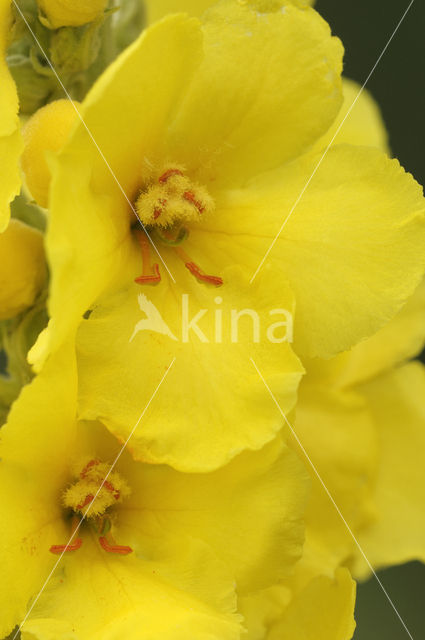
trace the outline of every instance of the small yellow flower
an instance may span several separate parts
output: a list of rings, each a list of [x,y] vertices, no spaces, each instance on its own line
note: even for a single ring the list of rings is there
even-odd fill
[[[34,638],[65,637],[72,633],[81,640],[107,636],[141,640],[160,637],[169,640],[238,640],[243,630],[236,598],[267,588],[288,576],[302,552],[304,511],[309,482],[301,463],[279,439],[257,452],[243,453],[223,468],[210,474],[182,474],[168,467],[136,462],[125,449],[107,478],[122,446],[100,423],[75,423],[76,379],[72,345],[49,360],[43,372],[24,389],[2,430],[0,474],[1,500],[0,561],[4,578],[0,585],[0,637],[7,635],[25,616],[27,608],[44,583],[60,553],[64,554],[60,567],[25,622],[24,630]],[[88,517],[77,532],[82,513],[88,510]]]
[[[19,108],[16,87],[10,74],[5,59],[10,31],[12,23],[11,4],[10,0],[0,0],[0,84],[1,88],[0,95],[0,174],[1,178],[0,185],[0,232],[4,231],[8,224],[10,217],[10,203],[20,191],[19,158],[22,148],[22,143],[19,129],[18,108]]]
[[[44,208],[48,206],[48,197],[51,175],[47,157],[48,153],[58,152],[64,144],[78,117],[75,107],[71,101],[63,99],[53,102],[38,110],[28,121],[23,129],[24,149],[21,160],[22,168],[24,172],[28,189],[37,203]]]
[[[56,29],[65,26],[80,26],[93,21],[103,13],[107,5],[107,0],[37,0],[39,6],[42,11],[47,17],[52,27]]]
[[[33,304],[46,278],[46,268],[43,241],[43,237],[41,233],[17,220],[12,219],[6,231],[0,235],[0,320],[14,317],[29,307]]]

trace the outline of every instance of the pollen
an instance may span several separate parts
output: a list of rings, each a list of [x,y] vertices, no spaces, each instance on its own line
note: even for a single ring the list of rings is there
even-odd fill
[[[79,464],[75,471],[75,481],[65,491],[62,497],[63,505],[77,513],[85,514],[89,518],[94,518],[103,515],[108,508],[120,502],[130,495],[131,491],[127,483],[117,471],[111,471],[111,466],[97,459],[86,459]]]
[[[214,201],[205,187],[191,180],[187,175],[183,166],[173,165],[164,168],[155,175],[146,187],[140,193],[136,202],[136,209],[142,223],[146,226],[167,228],[180,224],[199,221],[215,210]]]

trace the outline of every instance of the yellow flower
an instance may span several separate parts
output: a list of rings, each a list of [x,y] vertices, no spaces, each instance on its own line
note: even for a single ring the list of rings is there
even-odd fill
[[[0,232],[4,231],[8,224],[10,216],[10,203],[19,192],[20,188],[19,163],[19,158],[22,148],[22,143],[19,129],[18,108],[18,100],[16,87],[10,74],[5,59],[9,35],[12,23],[11,6],[10,0],[0,0],[0,84],[1,88],[0,99],[0,173],[1,177],[0,186]]]
[[[29,307],[33,304],[45,280],[46,272],[43,238],[41,233],[17,220],[13,219],[4,233],[0,235],[0,320],[14,317]]]
[[[228,337],[206,343],[192,332],[187,344],[178,339],[184,294],[189,294],[190,313],[205,309],[205,332],[213,336],[217,308],[223,306],[223,323],[234,310],[255,309],[263,322],[274,307],[293,311],[296,302],[295,335],[298,353],[330,356],[372,333],[397,311],[423,274],[424,201],[419,187],[399,166],[377,150],[343,145],[330,150],[253,284],[248,283],[321,157],[303,153],[325,134],[340,108],[341,46],[315,11],[284,3],[284,11],[258,12],[249,5],[225,0],[206,13],[202,22],[177,14],[153,25],[109,68],[82,105],[82,116],[103,154],[102,158],[83,124],[76,128],[56,163],[50,192],[51,222],[47,241],[53,274],[50,306],[51,326],[31,355],[39,365],[43,358],[79,328],[80,418],[99,419],[123,438],[174,357],[169,392],[156,411],[152,409],[148,426],[133,442],[133,455],[193,471],[214,469],[244,449],[260,449],[281,427],[248,357],[256,359],[286,414],[293,408],[302,367],[287,344],[253,343],[249,317],[237,345]],[[176,278],[175,285],[136,224],[128,199],[148,227],[166,264]],[[168,329],[134,332],[152,303]],[[124,190],[127,201],[111,174],[111,169]],[[175,223],[164,229],[162,220]]]
[[[210,474],[183,474],[168,467],[135,462],[126,449],[97,496],[94,488],[100,485],[122,447],[100,423],[75,423],[76,376],[71,346],[50,359],[42,373],[24,389],[2,431],[0,474],[2,521],[0,536],[0,558],[4,580],[0,582],[1,638],[22,621],[30,604],[44,583],[60,553],[65,552],[58,570],[29,614],[23,630],[33,638],[62,638],[71,634],[80,640],[115,637],[156,639],[238,640],[242,631],[242,620],[236,609],[236,598],[268,587],[287,576],[302,552],[303,528],[302,517],[309,483],[302,465],[287,447],[278,439],[259,452],[241,454],[227,466]],[[75,532],[82,513],[91,508],[85,522],[67,547],[72,528]]]
[[[46,16],[51,26],[56,29],[65,26],[80,26],[93,21],[103,13],[107,5],[107,0],[37,0],[39,7]]]

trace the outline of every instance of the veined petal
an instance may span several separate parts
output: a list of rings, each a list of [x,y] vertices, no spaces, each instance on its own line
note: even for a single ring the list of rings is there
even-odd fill
[[[273,242],[278,237],[269,258],[277,263],[286,275],[295,294],[297,306],[295,345],[303,355],[328,357],[346,349],[375,332],[396,314],[421,281],[424,268],[425,208],[422,190],[409,174],[405,173],[396,160],[390,160],[380,151],[371,148],[342,145],[330,149],[289,218],[289,214],[320,160],[321,155],[308,155],[276,171],[267,173],[251,182],[246,189],[225,193],[219,207],[219,213],[209,224],[209,237],[218,254],[226,242],[228,260],[251,263],[253,274]],[[233,239],[233,247],[229,241],[230,233]]]
[[[129,273],[136,273],[138,257],[136,247],[121,288],[95,305],[88,319],[83,321],[77,335],[78,362],[80,383],[79,406],[80,417],[89,420],[99,419],[119,438],[126,439],[144,409],[148,407],[141,428],[136,430],[130,445],[133,455],[138,459],[167,464],[184,471],[205,471],[217,468],[245,449],[258,449],[273,438],[282,427],[282,422],[250,358],[255,361],[278,398],[283,410],[288,413],[295,404],[297,387],[304,370],[287,342],[275,343],[270,340],[269,327],[284,317],[269,315],[275,309],[293,311],[292,296],[276,272],[267,281],[266,272],[252,288],[239,268],[230,268],[221,273],[225,282],[222,288],[207,287],[197,283],[176,257],[168,256],[168,262],[177,279],[177,285],[164,280],[159,286],[141,289],[139,285],[129,284]],[[175,361],[151,405],[149,400],[175,357]],[[244,315],[232,325],[232,314],[247,311],[249,315]],[[190,324],[198,315],[197,330],[190,329]],[[216,313],[222,313],[222,333],[220,328]]]
[[[240,640],[240,624],[238,618],[231,613],[223,613],[176,588],[163,577],[156,575],[158,567],[134,555],[124,557],[107,555],[92,541],[87,540],[77,554],[64,560],[62,576],[58,575],[47,587],[24,626],[25,633],[38,640],[55,640],[59,637],[76,637],[80,640],[114,640],[120,636],[131,640],[186,640],[193,637],[202,640]],[[189,562],[188,554],[183,550],[188,574],[198,569]]]
[[[5,59],[9,33],[12,21],[10,0],[0,0],[0,84],[1,88],[0,105],[0,173],[1,177],[0,186],[0,232],[4,231],[8,224],[10,217],[10,203],[19,192],[21,184],[19,170],[19,159],[23,146],[19,129],[18,108],[19,110],[18,98],[15,84],[9,72]]]
[[[425,489],[425,474],[423,460],[423,453],[425,446],[425,410],[424,406],[425,388],[425,367],[416,361],[399,368],[363,386],[362,389],[370,405],[379,434],[381,455],[377,479],[375,495],[377,514],[376,522],[359,533],[359,540],[370,563],[376,568],[417,559],[425,562],[425,519],[423,509],[423,501]],[[370,570],[359,555],[354,564],[355,574],[361,578],[368,577]]]
[[[308,477],[301,463],[290,449],[278,439],[258,452],[244,452],[224,468],[209,474],[182,474],[164,466],[144,465],[143,473],[128,475],[134,494],[127,500],[125,510],[120,512],[120,519],[129,537],[132,528],[137,531],[146,512],[154,513],[156,522],[176,538],[190,534],[193,538],[205,541],[223,561],[236,580],[239,595],[249,593],[272,585],[288,575],[301,554],[304,536],[303,516],[309,485]]]
[[[327,23],[312,9],[299,10],[289,2],[265,3],[275,7],[256,10],[254,2],[241,3],[233,0],[215,4],[203,17],[204,47],[204,59],[192,82],[170,127],[167,148],[184,164],[196,170],[202,182],[238,186],[258,173],[275,167],[303,152],[327,130],[338,113],[342,100],[341,93],[342,47],[339,40],[331,37]]]

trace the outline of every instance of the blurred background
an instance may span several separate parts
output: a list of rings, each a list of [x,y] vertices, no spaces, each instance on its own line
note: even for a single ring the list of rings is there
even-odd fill
[[[390,142],[394,154],[405,168],[412,173],[421,184],[425,184],[425,145],[424,126],[425,104],[425,0],[415,0],[405,19],[367,85],[370,91],[380,105],[390,136]],[[340,37],[346,49],[344,75],[363,84],[411,0],[317,0],[316,8],[330,24],[334,34]],[[406,624],[414,640],[425,638],[425,567],[417,562],[379,572],[379,577]],[[359,586],[357,604],[357,627],[354,640],[408,640],[409,636],[395,614],[376,580],[372,580]]]

